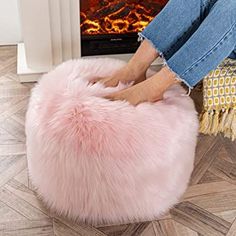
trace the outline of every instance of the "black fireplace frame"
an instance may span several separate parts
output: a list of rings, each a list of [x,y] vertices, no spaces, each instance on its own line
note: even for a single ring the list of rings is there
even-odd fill
[[[138,42],[138,34],[136,33],[127,33],[125,34],[110,34],[88,35],[82,35],[81,33],[81,52],[82,56],[105,55],[118,54],[122,54],[133,53],[136,51],[140,44],[140,42]]]

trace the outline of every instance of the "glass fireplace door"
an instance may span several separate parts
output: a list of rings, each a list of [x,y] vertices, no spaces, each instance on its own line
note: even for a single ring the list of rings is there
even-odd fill
[[[143,30],[148,24],[161,10],[164,7],[168,0],[130,0],[126,1],[122,0],[106,0],[102,1],[96,0],[80,0],[80,17],[82,56],[93,55],[119,54],[122,53],[133,53],[139,45],[137,41],[137,33]]]

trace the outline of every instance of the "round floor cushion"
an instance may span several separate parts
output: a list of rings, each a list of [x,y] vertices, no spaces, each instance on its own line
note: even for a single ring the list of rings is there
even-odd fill
[[[116,88],[106,88],[100,83],[92,85],[87,82],[97,76],[109,76],[116,70],[125,64],[119,60],[106,58],[104,59],[80,59],[64,63],[49,73],[43,76],[39,83],[33,89],[27,113],[26,126],[28,165],[31,180],[39,195],[48,207],[60,214],[65,215],[71,218],[96,224],[105,223],[121,223],[139,220],[151,220],[161,215],[177,202],[186,189],[193,167],[198,126],[197,115],[192,100],[187,96],[183,96],[184,90],[178,85],[171,87],[164,95],[164,100],[154,103],[143,103],[137,106],[133,106],[124,101],[112,101],[102,98],[106,95],[130,85],[119,84]]]

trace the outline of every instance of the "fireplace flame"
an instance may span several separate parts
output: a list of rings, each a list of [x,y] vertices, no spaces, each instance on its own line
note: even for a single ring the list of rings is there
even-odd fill
[[[81,11],[80,15],[81,17],[81,30],[83,35],[106,34],[119,34],[135,32],[139,32],[143,30],[155,16],[164,6],[167,0],[158,0],[154,3],[150,2],[144,5],[143,3],[126,3],[129,1],[118,1],[112,0],[114,1],[98,1],[103,2],[102,6],[95,6],[91,7],[86,11]]]

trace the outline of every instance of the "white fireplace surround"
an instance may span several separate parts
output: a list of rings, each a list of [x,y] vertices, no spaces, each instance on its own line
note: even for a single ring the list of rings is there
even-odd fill
[[[64,61],[81,57],[80,42],[80,7],[79,0],[19,0],[19,6],[23,39],[23,43],[18,45],[18,64],[17,69],[21,82],[25,82],[36,81],[40,75],[48,71],[57,65]],[[131,54],[120,54],[118,55],[110,55],[108,56],[127,60],[130,58]]]

